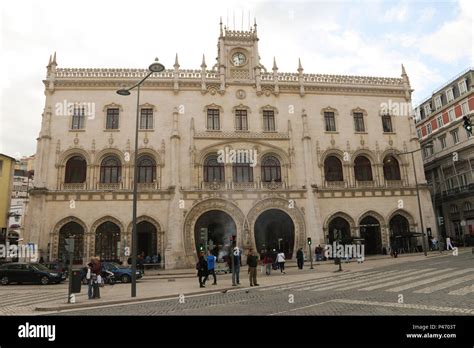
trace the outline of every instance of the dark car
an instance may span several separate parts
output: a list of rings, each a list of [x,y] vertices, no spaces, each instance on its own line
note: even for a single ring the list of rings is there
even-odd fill
[[[63,280],[67,278],[68,276],[68,271],[67,266],[60,262],[47,262],[49,263],[44,263],[43,265],[55,273],[60,273],[62,274],[62,278]]]
[[[53,271],[38,263],[10,263],[0,266],[0,282],[2,285],[6,285],[10,283],[16,283],[20,284],[25,283],[39,283],[43,285],[46,285],[50,283],[60,283],[62,280],[62,273]]]
[[[114,262],[102,262],[102,277],[105,278],[106,276],[105,271],[113,272],[115,281],[119,281],[123,283],[127,283],[131,281],[132,274],[132,270],[130,267],[124,266]],[[83,283],[87,285],[87,280],[85,279],[86,273],[86,268],[82,269],[83,277]],[[140,279],[143,275],[142,271],[138,270],[136,272],[136,279]]]

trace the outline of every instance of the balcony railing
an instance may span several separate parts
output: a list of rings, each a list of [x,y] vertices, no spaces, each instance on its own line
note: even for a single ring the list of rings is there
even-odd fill
[[[84,190],[86,189],[86,184],[85,182],[83,183],[64,183],[63,186],[63,190],[71,191],[75,191]]]
[[[375,187],[375,181],[356,181],[356,187],[361,188],[370,188]]]
[[[385,186],[388,187],[393,188],[400,187],[404,186],[402,180],[386,180],[385,182]]]
[[[347,182],[345,181],[325,181],[325,185],[323,185],[327,188],[331,188],[338,189],[347,187]]]
[[[151,191],[156,190],[159,188],[157,182],[153,182],[149,183],[137,183],[137,189],[140,191]]]
[[[122,183],[99,183],[98,185],[98,189],[101,190],[118,190],[122,189]]]

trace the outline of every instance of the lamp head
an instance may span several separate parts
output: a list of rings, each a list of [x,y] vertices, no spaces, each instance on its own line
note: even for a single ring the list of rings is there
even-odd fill
[[[122,96],[127,96],[131,94],[129,90],[127,89],[122,88],[122,89],[117,90],[116,93]]]
[[[158,62],[158,58],[155,58],[155,62],[154,62],[149,66],[149,70],[152,72],[160,72],[164,70],[165,70],[165,68],[162,64]]]

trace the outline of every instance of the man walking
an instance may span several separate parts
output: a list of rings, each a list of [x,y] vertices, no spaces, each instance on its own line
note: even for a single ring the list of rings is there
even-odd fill
[[[235,246],[232,252],[232,259],[233,265],[232,263],[233,268],[232,275],[232,286],[235,286],[240,285],[240,278],[239,280],[241,261],[241,250],[236,246]]]
[[[258,258],[255,254],[251,248],[248,257],[247,256],[248,271],[250,283],[250,286],[260,286],[257,282],[257,268]]]
[[[301,270],[303,269],[304,261],[304,253],[302,248],[299,248],[296,255],[298,268]]]
[[[280,251],[277,255],[277,262],[279,266],[281,273],[282,274],[286,274],[285,269],[285,255],[281,249]]]
[[[207,262],[204,256],[204,254],[202,251],[199,255],[199,259],[196,265],[198,280],[199,280],[200,288],[204,288],[207,277],[207,273],[208,269]]]
[[[207,258],[207,266],[208,270],[207,275],[204,281],[204,283],[206,282],[210,274],[211,275],[212,273],[214,281],[212,285],[217,285],[216,279],[215,266],[216,258],[209,250]]]

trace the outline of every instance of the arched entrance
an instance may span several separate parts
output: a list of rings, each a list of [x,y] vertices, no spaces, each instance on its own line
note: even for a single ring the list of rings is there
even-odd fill
[[[409,222],[407,218],[399,214],[396,214],[391,218],[389,223],[390,233],[390,244],[392,249],[397,250],[398,253],[403,252],[410,252],[417,245],[416,241],[416,237],[413,237],[410,231]]]
[[[295,227],[292,218],[284,211],[277,209],[269,209],[260,214],[257,219],[254,227],[255,243],[258,251],[263,250],[273,250],[277,251],[281,250],[284,252],[287,259],[291,259],[293,253],[295,241]]]
[[[360,237],[364,239],[364,252],[366,255],[381,254],[382,252],[382,244],[381,235],[380,222],[375,218],[371,216],[366,216],[361,220],[359,225],[360,231]]]
[[[351,234],[351,230],[349,222],[345,219],[339,216],[338,216],[330,220],[328,227],[328,239],[329,245],[336,241],[344,244],[350,244],[352,241]]]
[[[84,243],[84,228],[77,222],[72,221],[67,223],[60,228],[59,233],[58,256],[59,260],[64,261],[68,260],[68,254],[65,248],[65,240],[69,238],[74,238],[74,243],[73,264],[82,264],[83,259]]]
[[[98,226],[96,230],[95,245],[95,256],[100,257],[101,261],[118,261],[120,253],[119,254],[120,246],[120,227],[114,223],[110,221],[106,221]]]
[[[144,254],[144,257],[157,255],[157,230],[155,226],[151,223],[147,221],[143,221],[137,224],[137,250],[138,254]]]
[[[195,243],[196,251],[205,250],[206,248],[212,252],[218,259],[222,259],[227,253],[227,249],[231,244],[232,237],[237,237],[237,228],[235,223],[231,216],[225,212],[220,210],[210,210],[201,215],[196,222],[194,229]]]

